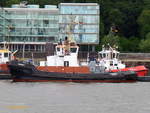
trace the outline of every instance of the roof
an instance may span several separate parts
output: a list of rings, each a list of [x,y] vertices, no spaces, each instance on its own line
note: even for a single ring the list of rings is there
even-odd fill
[[[52,9],[46,8],[4,8],[5,10],[10,11],[26,11],[35,12],[33,11],[40,12],[56,12],[54,13],[59,12],[59,9],[57,8]]]
[[[96,3],[60,3],[60,5],[68,5],[71,6],[69,5],[74,6],[95,6],[99,4]]]

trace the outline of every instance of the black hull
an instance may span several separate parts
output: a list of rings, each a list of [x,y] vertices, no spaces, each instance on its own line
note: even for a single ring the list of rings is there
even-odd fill
[[[0,80],[4,80],[11,79],[11,75],[9,71],[0,70]]]
[[[142,77],[138,77],[137,80],[141,82],[150,82],[150,76],[140,76]]]
[[[11,72],[12,78],[15,82],[39,82],[56,81],[60,81],[77,82],[133,82],[137,80],[137,76],[135,72],[128,71],[124,72],[110,73],[106,72],[100,73],[89,73],[85,74],[77,73],[69,73],[51,72],[46,72],[37,70],[34,66],[30,65],[19,65],[9,64],[10,74]]]
[[[11,74],[7,74],[3,73],[5,74],[0,74],[0,80],[7,80],[12,79],[11,76]]]

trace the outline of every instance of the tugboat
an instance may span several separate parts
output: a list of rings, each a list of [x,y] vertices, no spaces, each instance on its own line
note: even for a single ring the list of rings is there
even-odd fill
[[[5,48],[1,48],[0,51],[0,79],[10,79],[11,78],[8,67],[7,62],[8,62],[13,59],[12,58],[13,53],[7,49]]]
[[[14,56],[17,51],[17,50],[13,52],[9,50],[9,45],[5,42],[0,42],[4,44],[2,46],[1,44],[0,51],[0,79],[3,79],[1,80],[6,79],[11,79],[11,77],[8,66],[8,62],[10,62],[10,61],[15,59],[15,56]]]
[[[75,42],[70,42],[68,38],[66,37],[64,42],[59,43],[55,48],[55,55],[47,56],[47,61],[41,61],[41,66],[37,67],[34,66],[30,64],[26,64],[15,61],[10,62],[10,64],[8,66],[10,70],[10,72],[12,76],[13,81],[18,82],[37,82],[56,81],[62,81],[81,82],[128,82],[134,82],[137,80],[137,76],[136,72],[132,71],[125,71],[111,72],[105,71],[105,68],[99,64],[95,63],[96,62],[91,61],[88,66],[83,66],[79,65],[78,56],[79,47],[77,46]]]
[[[102,47],[102,51],[100,51],[98,57],[99,55],[98,60],[99,58],[99,64],[97,65],[102,66],[104,67],[105,71],[110,72],[117,72],[122,71],[120,72],[124,71],[122,72],[127,71],[132,71],[136,72],[138,77],[146,76],[148,74],[148,70],[144,65],[132,67],[126,67],[126,65],[121,62],[123,61],[119,60],[119,56],[120,52],[118,51],[117,50],[117,40],[114,38],[113,40],[115,41],[111,43],[112,42],[110,42],[112,46],[109,45],[109,44],[105,46]],[[116,36],[116,34],[118,31],[115,25],[112,25],[109,32],[108,36],[112,38]]]
[[[98,59],[99,63],[98,64],[99,66],[103,66],[105,70],[105,71],[109,72],[113,72],[126,71],[132,71],[136,72],[138,77],[145,76],[148,74],[148,70],[145,66],[141,65],[141,66],[130,67],[126,67],[126,65],[121,62],[123,61],[119,60],[119,56],[120,52],[116,50],[115,46],[113,49],[108,43],[107,47],[102,46],[104,47],[102,47],[102,51],[100,51],[98,55]]]
[[[79,48],[75,42],[76,41],[69,40],[73,38],[71,38],[71,26],[67,27],[70,28],[68,34],[69,38],[67,37],[66,36],[64,42],[60,41],[55,47],[55,54],[53,55],[47,56],[47,57],[46,61],[41,61],[39,66],[36,67],[30,64],[26,64],[18,62],[11,62],[8,66],[10,70],[10,72],[12,76],[13,81],[19,82],[20,81],[24,81],[28,82],[33,81],[33,82],[40,81],[64,81],[85,82],[91,82],[89,81],[96,82],[130,82],[137,81],[139,76],[144,76],[148,73],[148,69],[144,66],[139,66],[126,68],[125,64],[123,64],[119,58],[119,52],[115,49],[117,48],[113,48],[108,44],[107,46],[103,46],[101,51],[98,54],[98,59],[93,58],[86,62],[87,65],[81,65],[81,64],[78,59],[78,54]],[[111,27],[111,31],[113,31],[112,29]]]
[[[139,66],[126,68],[125,64],[124,64],[118,59],[119,57],[119,52],[115,49],[117,48],[113,48],[108,44],[107,46],[103,46],[101,51],[98,54],[98,59],[93,58],[91,59],[83,65],[82,64],[78,59],[78,54],[79,48],[75,42],[75,41],[70,40],[72,36],[71,37],[71,32],[73,28],[72,24],[69,24],[67,31],[69,38],[65,36],[65,40],[63,42],[61,41],[55,46],[54,55],[47,56],[47,57],[46,61],[42,61],[40,62],[40,66],[32,66],[34,65],[19,62],[13,61],[8,64],[13,81],[20,82],[22,81],[27,82],[59,81],[63,81],[84,82],[133,82],[137,81],[138,76],[145,76],[149,70],[143,66]],[[114,34],[115,27],[111,27],[110,34]],[[72,19],[71,22],[73,22]]]
[[[118,72],[113,73],[107,72],[101,72],[79,73],[74,73],[56,72],[52,72],[40,71],[36,69],[33,65],[29,64],[23,64],[16,62],[13,65],[13,63],[9,65],[10,71],[12,75],[13,81],[16,82],[46,82],[50,81],[54,82],[58,81],[71,82],[110,82],[114,83],[129,82],[135,82],[137,79],[136,73],[132,71]]]

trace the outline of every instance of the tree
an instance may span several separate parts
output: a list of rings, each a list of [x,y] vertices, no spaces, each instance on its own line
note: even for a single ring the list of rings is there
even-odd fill
[[[60,0],[28,0],[28,3],[31,4],[37,4],[41,6],[39,7],[44,7],[44,5],[50,5],[48,4],[53,5],[57,5],[62,1]]]
[[[8,0],[7,2],[6,0],[6,5],[7,7],[11,7],[12,4],[19,4],[20,2],[20,0]]]
[[[104,36],[104,24],[102,18],[100,21],[100,27],[99,25],[100,29],[99,27],[100,31],[100,38]]]
[[[149,31],[150,33],[150,10],[143,10],[137,21],[140,27],[140,33],[141,37],[143,37],[144,38]]]
[[[139,47],[140,39],[136,37],[131,37],[128,39],[124,37],[120,37],[119,40],[119,50],[125,52],[139,52]]]
[[[6,0],[1,0],[0,3],[0,7],[5,7],[6,5]]]
[[[119,38],[121,37],[117,36],[108,34],[109,35],[104,36],[101,42],[101,45],[107,45],[108,44],[112,47],[118,47],[119,45]]]
[[[101,15],[104,21],[105,29],[105,34],[107,34],[112,23],[114,23],[119,26],[120,35],[127,37],[129,37],[134,36],[139,37],[138,34],[138,25],[136,21],[142,10],[143,6],[143,2],[140,0],[110,0],[106,0],[102,2],[101,7]]]
[[[143,0],[144,4],[144,9],[150,9],[150,0]]]
[[[128,52],[129,46],[129,40],[127,38],[123,37],[121,37],[119,41],[119,46],[120,44],[119,49],[121,51]]]
[[[121,26],[119,25],[123,24],[123,18],[122,14],[123,16],[122,11],[121,13],[119,9],[111,9],[113,10],[109,11],[108,16],[108,20],[110,23],[110,24],[114,23],[116,25]]]
[[[148,34],[147,32],[146,39],[141,40],[141,43],[139,45],[140,50],[143,52],[150,52],[150,31]]]

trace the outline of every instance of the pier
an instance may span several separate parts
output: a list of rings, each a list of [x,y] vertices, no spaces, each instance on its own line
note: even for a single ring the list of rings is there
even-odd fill
[[[120,53],[120,58],[126,65],[126,66],[130,67],[129,66],[144,65],[149,69],[150,69],[150,53]]]

